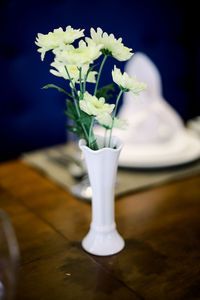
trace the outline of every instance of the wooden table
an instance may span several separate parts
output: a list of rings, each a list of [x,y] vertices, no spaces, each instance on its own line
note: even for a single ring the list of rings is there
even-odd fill
[[[20,275],[17,294],[17,299],[51,300],[80,299],[95,300],[116,299],[179,300],[200,299],[200,176],[168,184],[146,191],[123,197],[116,200],[116,220],[119,231],[125,239],[126,247],[121,253],[108,257],[99,257],[90,255],[83,251],[80,245],[81,240],[88,230],[90,221],[90,204],[86,203],[75,198],[39,173],[19,161],[11,161],[0,165],[0,205],[10,216],[14,226],[19,243],[21,254],[21,260]]]

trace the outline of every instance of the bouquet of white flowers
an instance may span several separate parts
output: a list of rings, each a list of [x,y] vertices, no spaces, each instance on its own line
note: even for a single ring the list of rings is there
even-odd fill
[[[73,126],[67,125],[67,128],[81,138],[85,139],[87,146],[93,150],[99,149],[93,130],[95,120],[105,128],[105,132],[104,147],[111,147],[112,131],[113,127],[124,129],[127,125],[127,121],[116,117],[116,113],[120,98],[123,92],[131,92],[136,96],[146,87],[145,83],[136,81],[135,77],[130,78],[126,71],[123,75],[120,70],[115,65],[112,71],[113,81],[117,84],[120,90],[115,105],[106,103],[110,96],[110,92],[114,89],[113,83],[98,89],[99,82],[106,59],[110,56],[120,61],[125,61],[131,58],[133,54],[131,49],[124,46],[121,38],[116,39],[113,34],[109,35],[100,28],[95,31],[92,27],[90,31],[91,37],[85,37],[85,40],[81,39],[77,48],[71,44],[77,39],[84,37],[84,30],[74,29],[69,25],[64,32],[61,27],[47,34],[41,34],[39,33],[35,43],[39,48],[38,50],[41,54],[41,59],[43,60],[46,52],[51,50],[55,56],[51,65],[53,68],[49,70],[53,75],[61,77],[69,81],[70,93],[54,84],[48,84],[42,88],[55,88],[69,96],[66,102],[66,115],[73,121]],[[93,71],[97,65],[93,62],[102,55],[104,55],[98,71]],[[87,91],[86,86],[87,82],[94,83],[94,91],[92,95]],[[106,140],[106,135],[109,130],[109,138]]]

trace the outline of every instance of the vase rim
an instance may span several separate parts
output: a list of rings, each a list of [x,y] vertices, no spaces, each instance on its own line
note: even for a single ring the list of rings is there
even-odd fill
[[[104,151],[109,151],[116,152],[121,151],[122,147],[123,147],[123,143],[122,142],[118,137],[114,136],[112,136],[112,141],[115,138],[119,145],[120,146],[115,149],[108,147],[101,148],[97,150],[93,150],[89,148],[86,144],[86,140],[84,139],[80,139],[79,142],[79,146],[81,150],[86,149],[94,154],[98,154]],[[98,138],[103,139],[103,137],[98,135],[95,136]]]

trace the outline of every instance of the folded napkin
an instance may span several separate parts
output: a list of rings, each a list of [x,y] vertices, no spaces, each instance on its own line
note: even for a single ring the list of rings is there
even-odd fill
[[[146,83],[147,87],[139,96],[135,96],[131,93],[125,93],[122,107],[119,113],[119,117],[123,118],[128,120],[129,126],[125,132],[115,131],[116,134],[122,138],[125,143],[133,144],[147,144],[151,143],[155,144],[164,143],[173,138],[179,131],[183,129],[183,123],[180,117],[175,111],[165,100],[162,95],[162,86],[160,73],[154,63],[143,53],[136,53],[133,57],[125,66],[125,71],[131,76],[136,75],[138,81],[142,81]]]

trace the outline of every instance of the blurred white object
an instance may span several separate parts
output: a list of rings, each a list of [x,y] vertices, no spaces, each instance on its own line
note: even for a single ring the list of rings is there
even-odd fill
[[[119,113],[120,117],[128,120],[129,126],[128,130],[122,133],[118,129],[117,135],[119,134],[123,136],[123,140],[126,144],[129,143],[142,143],[146,144],[153,143],[162,143],[168,141],[178,133],[183,128],[183,124],[179,116],[162,97],[162,90],[161,77],[157,68],[147,56],[141,53],[136,53],[133,57],[127,64],[125,70],[130,76],[136,75],[138,81],[142,81],[147,84],[147,88],[136,98],[131,92],[124,94],[124,98],[123,105]]]
[[[182,131],[167,143],[156,145],[150,144],[146,146],[136,145],[127,144],[124,148],[121,154],[119,164],[120,166],[125,167],[150,168],[176,166],[188,163],[197,159],[200,158],[200,140],[187,130]]]
[[[119,112],[119,117],[127,120],[129,124],[127,130],[114,129],[112,134],[119,137],[124,143],[124,148],[120,156],[119,165],[127,167],[158,167],[174,165],[185,163],[198,158],[200,155],[200,142],[195,139],[190,133],[186,132],[184,125],[180,117],[176,112],[166,101],[162,95],[162,86],[160,73],[157,68],[149,58],[144,53],[136,53],[133,57],[125,66],[125,71],[131,76],[136,75],[137,80],[147,83],[147,88],[137,97],[130,92],[124,94],[123,104]],[[103,134],[102,128],[96,127],[95,134]]]

